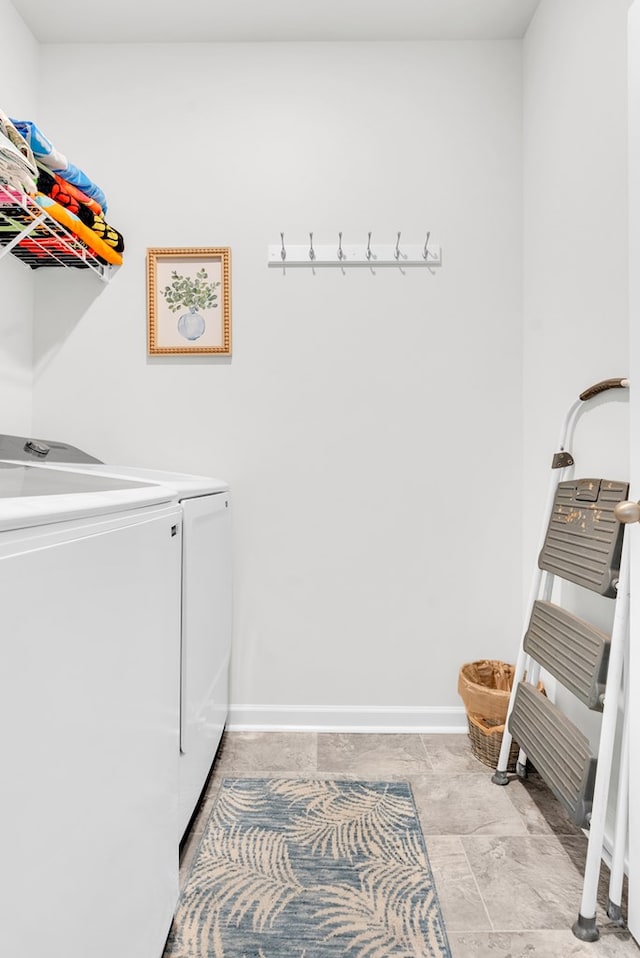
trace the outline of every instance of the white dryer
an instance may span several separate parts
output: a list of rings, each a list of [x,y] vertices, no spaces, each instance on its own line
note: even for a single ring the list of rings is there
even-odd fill
[[[179,501],[183,516],[181,586],[180,674],[181,694],[179,727],[180,741],[178,839],[182,838],[192,816],[214,760],[228,716],[229,702],[229,676],[232,629],[231,524],[231,494],[227,483],[220,479],[101,463],[76,448],[63,443],[0,435],[0,458],[27,459],[38,466],[52,470],[73,471],[162,485],[172,490]]]
[[[180,669],[181,678],[178,840],[182,838],[193,814],[212,766],[228,718],[229,702],[229,678],[232,632],[231,496],[228,484],[222,480],[191,475],[107,464],[74,464],[68,467],[95,475],[131,479],[146,483],[156,483],[171,489],[176,495],[182,511],[182,539]],[[52,470],[61,468],[61,464],[50,463]]]
[[[113,958],[159,958],[178,897],[177,845],[175,840],[179,692],[176,679],[180,615],[181,509],[172,490],[158,485],[0,462],[0,608],[2,612],[2,668],[0,672],[0,841],[4,873],[0,885],[0,909],[3,919],[3,952],[25,958]]]

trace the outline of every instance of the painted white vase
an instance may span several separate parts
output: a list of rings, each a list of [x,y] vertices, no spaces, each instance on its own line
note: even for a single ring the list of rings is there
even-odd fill
[[[205,330],[206,326],[205,322],[202,316],[196,311],[195,307],[190,307],[189,312],[182,315],[179,319],[177,326],[179,333],[186,339],[190,341],[194,341],[201,337]]]

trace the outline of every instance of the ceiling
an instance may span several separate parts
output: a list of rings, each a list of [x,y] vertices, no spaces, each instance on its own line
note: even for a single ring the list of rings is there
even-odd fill
[[[150,42],[404,40],[476,40],[518,38],[523,36],[540,0],[267,0],[129,0],[109,0],[108,5],[98,0],[56,0],[50,3],[39,0],[11,0],[37,40],[43,43]]]

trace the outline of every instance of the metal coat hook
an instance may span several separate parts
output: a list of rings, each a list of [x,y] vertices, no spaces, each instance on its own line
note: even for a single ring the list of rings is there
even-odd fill
[[[344,271],[362,266],[376,276],[378,267],[404,272],[407,267],[421,267],[433,275],[435,269],[442,266],[442,254],[440,246],[432,237],[431,230],[422,232],[423,239],[416,242],[410,240],[406,233],[396,232],[394,241],[392,231],[386,240],[378,231],[374,249],[372,231],[364,230],[359,242],[351,243],[347,239],[343,244],[344,232],[336,230],[337,244],[331,239],[325,244],[315,241],[315,232],[307,231],[308,241],[285,242],[285,232],[280,232],[280,242],[268,246],[268,266],[279,267],[281,272],[288,271],[290,267],[308,267],[315,276],[318,268],[331,267]]]

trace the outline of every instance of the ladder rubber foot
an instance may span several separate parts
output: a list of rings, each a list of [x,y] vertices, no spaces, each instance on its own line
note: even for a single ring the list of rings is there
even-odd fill
[[[526,763],[522,764],[518,762],[516,765],[516,772],[517,776],[521,779],[526,779],[528,776]]]
[[[596,918],[586,918],[579,914],[578,918],[572,927],[572,931],[575,937],[582,941],[591,942],[598,940],[600,935],[596,925]]]
[[[507,785],[509,780],[508,777],[507,772],[505,771],[496,770],[491,779],[492,783],[499,785]]]
[[[623,918],[621,906],[615,903],[609,899],[607,907],[607,914],[613,923],[622,927],[626,927],[625,919]]]

